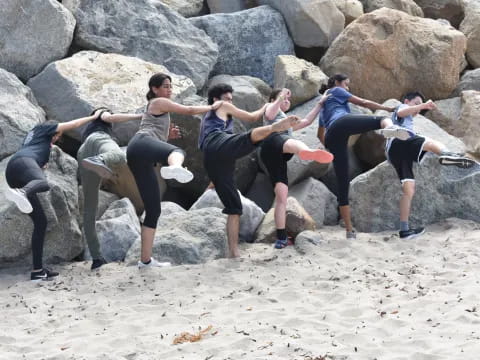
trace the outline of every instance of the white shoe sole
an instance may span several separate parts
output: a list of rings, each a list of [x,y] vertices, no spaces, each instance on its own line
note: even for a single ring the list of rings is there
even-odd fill
[[[139,261],[137,264],[138,268],[141,269],[159,267],[170,267],[172,263],[168,262],[157,262],[153,264],[152,263],[146,264],[142,263],[144,262]]]
[[[188,170],[182,167],[178,167],[167,166],[160,168],[160,173],[163,179],[174,179],[180,183],[186,183],[190,182],[193,178],[194,177],[192,173]]]
[[[11,201],[15,203],[19,210],[23,213],[31,213],[33,210],[32,206],[26,197],[23,196],[13,190],[9,188],[6,192],[6,198]]]
[[[411,136],[411,135],[407,130],[400,128],[383,128],[385,129],[380,129],[379,132],[383,137],[388,138],[396,138],[400,140],[408,140]]]
[[[97,174],[100,178],[108,179],[112,178],[113,174],[113,173],[107,166],[103,166],[96,163],[92,162],[87,158],[82,160],[82,166],[88,170],[93,172]]]
[[[406,237],[400,238],[403,240],[412,239],[420,236],[424,234],[425,232],[425,228],[422,232],[415,234],[410,235]]]
[[[441,165],[450,166],[456,166],[460,168],[469,168],[475,165],[475,161],[471,159],[466,158],[462,158],[447,156],[442,156],[438,158]]]

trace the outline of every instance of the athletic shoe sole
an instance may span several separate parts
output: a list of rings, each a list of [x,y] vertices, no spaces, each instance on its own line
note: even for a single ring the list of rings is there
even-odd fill
[[[12,189],[8,188],[6,192],[6,198],[11,201],[15,203],[19,210],[23,213],[31,213],[33,210],[32,206],[27,198],[21,194],[17,192]]]
[[[159,268],[164,267],[170,267],[172,263],[168,262],[155,262],[155,265],[150,264],[152,263],[146,264],[145,264],[140,261],[137,264],[138,268],[141,269],[159,267]]]
[[[188,170],[182,167],[177,167],[167,166],[160,168],[160,173],[163,179],[175,179],[177,182],[182,183],[186,183],[190,182],[193,178],[194,177],[192,173]]]
[[[108,179],[112,178],[113,174],[112,170],[110,169],[105,165],[90,161],[88,158],[82,160],[82,166],[88,170],[89,170],[95,173],[102,178],[107,179]]]
[[[475,165],[477,163],[473,160],[468,158],[463,158],[447,156],[442,156],[438,158],[441,165],[450,166],[456,166],[460,168],[469,168]]]
[[[425,229],[424,228],[421,232],[414,234],[412,234],[406,237],[401,237],[401,239],[412,239],[420,236],[424,234],[425,233]]]
[[[321,163],[329,163],[333,161],[334,156],[330,152],[318,149],[316,150],[304,150],[300,151],[298,155],[301,160],[312,160]]]
[[[407,140],[413,136],[413,134],[406,129],[402,128],[384,128],[379,130],[379,134],[386,138],[396,138],[400,140]]]

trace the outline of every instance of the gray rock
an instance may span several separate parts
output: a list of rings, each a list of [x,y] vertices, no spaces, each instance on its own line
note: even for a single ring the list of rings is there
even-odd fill
[[[480,179],[480,171],[479,166],[469,169],[461,169],[454,167],[447,167],[439,165],[437,157],[427,154],[421,166],[413,166],[416,178],[416,192],[412,202],[411,215],[409,221],[412,226],[422,226],[446,219],[450,217],[480,221],[480,194],[477,190]],[[385,162],[370,171],[359,176],[352,181],[351,192],[352,220],[357,230],[364,232],[375,232],[390,229],[398,229],[399,223],[399,202],[401,194],[401,187],[393,167]],[[381,187],[382,191],[378,191]]]
[[[115,261],[123,261],[129,249],[135,242],[140,240],[140,223],[135,211],[133,204],[127,198],[123,198],[112,203],[97,223],[96,227],[102,255],[108,262]]]
[[[240,218],[240,226],[239,241],[253,242],[255,232],[262,221],[265,215],[261,208],[252,201],[240,194],[243,209],[243,213]],[[224,206],[220,200],[215,190],[209,189],[194,203],[190,209],[190,211],[206,208],[213,208],[211,207],[219,208],[223,210]]]
[[[337,8],[341,11],[345,18],[345,26],[346,26],[364,13],[364,9],[361,1],[357,0],[333,0]]]
[[[413,16],[417,16],[422,17],[424,16],[422,8],[416,4],[414,0],[360,0],[364,6],[365,13],[374,11],[383,7],[394,9],[405,12]]]
[[[295,242],[295,248],[299,253],[303,255],[314,252],[316,250],[315,248],[322,244],[324,241],[322,234],[315,231],[307,230],[302,232],[296,237]]]
[[[273,84],[273,77],[275,57],[282,54],[294,55],[294,45],[290,38],[282,15],[268,6],[262,6],[248,10],[229,14],[216,14],[198,17],[189,19],[193,25],[203,30],[217,43],[219,51],[218,60],[210,75],[226,74],[235,75],[247,75],[259,78],[269,84]]]
[[[318,227],[322,227],[324,225],[336,225],[338,221],[337,199],[335,195],[321,182],[313,178],[309,178],[305,180],[289,189],[289,195],[297,200],[313,218]]]
[[[120,54],[134,56],[153,63],[164,65],[173,72],[191,78],[197,87],[201,88],[204,84],[217,59],[218,49],[214,42],[203,32],[191,25],[188,20],[158,1],[154,4],[147,0],[105,0],[100,2],[95,0],[68,0],[64,3],[73,13],[77,21],[74,43],[80,48]],[[190,60],[194,53],[194,62]]]
[[[14,75],[0,68],[0,160],[1,160],[17,151],[20,147],[25,136],[33,127],[45,121],[45,112],[38,104],[30,89],[26,86]]]
[[[160,261],[168,261],[174,264],[197,264],[220,258],[225,257],[227,252],[227,246],[225,230],[226,222],[226,218],[218,208],[206,208],[182,213],[176,213],[165,216],[161,216],[157,229],[153,247],[153,256]],[[125,260],[128,263],[136,263],[140,255],[140,242],[138,239],[130,249]]]
[[[152,0],[152,2],[155,6],[159,3],[163,3],[163,4],[176,11],[183,16],[186,17],[198,16],[201,12],[203,8],[204,4],[204,0]]]
[[[184,208],[177,204],[173,202],[167,201],[162,201],[161,204],[161,216],[167,216],[176,213],[183,213],[187,211]]]
[[[3,0],[0,9],[0,67],[5,69],[15,74],[24,81],[40,72],[44,66],[51,62],[66,56],[72,41],[76,21],[71,13],[57,1],[53,0],[34,1],[26,0]]]
[[[345,23],[345,18],[341,11],[337,8],[334,1],[330,0],[291,0],[287,1],[269,0],[258,0],[261,5],[270,5],[281,13],[285,19],[290,33],[291,33],[295,44],[302,47],[318,47],[327,48],[342,31]]]
[[[79,226],[77,168],[77,161],[56,147],[52,148],[50,160],[45,172],[51,188],[49,192],[38,194],[48,221],[45,241],[43,258],[45,263],[52,262],[69,261],[78,256],[83,252],[84,247]],[[11,262],[20,260],[24,263],[31,263],[31,239],[33,224],[28,216],[20,212],[14,204],[6,200],[4,193],[7,185],[5,178],[1,175],[0,180],[0,228],[2,232],[0,247],[0,262]],[[0,161],[0,173],[4,174],[9,158]]]
[[[457,28],[463,19],[465,14],[464,11],[464,5],[462,0],[414,0],[422,9],[425,17],[436,19],[445,19],[449,21],[451,25]]]
[[[33,91],[39,103],[45,110],[49,118],[65,121],[89,115],[94,108],[105,106],[116,112],[134,112],[146,104],[145,94],[148,90],[148,80],[155,72],[162,72],[170,74],[173,80],[173,97],[180,102],[186,97],[195,93],[196,89],[192,81],[184,76],[172,74],[163,66],[143,61],[137,58],[114,54],[106,54],[90,51],[82,51],[69,58],[51,63],[40,74],[29,80],[28,85]],[[139,120],[114,125],[114,133],[121,145],[126,145],[131,137],[138,130]],[[68,133],[68,135],[78,140],[83,129],[78,129]]]
[[[455,130],[461,125],[460,118],[461,116],[462,102],[460,97],[455,97],[453,98],[436,101],[437,109],[432,110],[428,111],[425,115],[426,117],[434,122],[438,125],[443,129],[449,133],[455,133]]]
[[[460,29],[467,37],[467,47],[466,56],[468,61],[472,67],[476,68],[480,68],[480,3],[477,1],[473,1],[468,4],[465,13],[465,17],[460,25]]]
[[[229,1],[221,0],[206,0],[211,13],[229,13],[241,11],[247,9],[247,5],[246,0],[227,0]]]
[[[460,96],[462,91],[469,90],[473,90],[480,91],[480,68],[469,71],[466,71],[462,76],[459,83],[456,88],[451,95],[451,97],[456,97]]]
[[[268,212],[272,206],[275,196],[273,187],[269,176],[262,172],[258,172],[256,177],[252,185],[249,189],[245,196],[259,206],[264,212]]]

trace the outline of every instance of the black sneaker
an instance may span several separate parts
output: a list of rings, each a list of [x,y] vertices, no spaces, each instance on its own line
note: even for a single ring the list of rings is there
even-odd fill
[[[83,167],[89,170],[94,172],[99,176],[102,178],[109,179],[113,176],[113,172],[104,162],[100,156],[94,156],[83,159],[81,162]]]
[[[460,168],[469,168],[475,165],[476,162],[473,160],[464,156],[461,154],[449,152],[442,152],[442,153],[439,157],[439,162],[441,165],[445,165],[447,166],[452,165],[456,166]]]
[[[411,229],[404,231],[399,231],[399,235],[401,239],[411,239],[419,236],[425,233],[425,228],[420,227],[422,228]]]
[[[51,270],[47,268],[43,268],[41,271],[35,272],[31,272],[31,281],[45,281],[50,280],[54,277],[58,276],[60,274],[57,272],[51,271]]]
[[[107,264],[107,261],[103,258],[99,258],[101,259],[93,259],[91,267],[91,270],[93,270],[101,267],[102,265]]]

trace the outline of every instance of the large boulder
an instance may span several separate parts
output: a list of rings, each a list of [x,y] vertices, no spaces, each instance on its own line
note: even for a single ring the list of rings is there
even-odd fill
[[[268,212],[271,208],[275,197],[274,189],[271,180],[269,176],[263,172],[259,171],[256,176],[254,181],[245,196],[259,206],[264,212]]]
[[[462,75],[460,82],[450,96],[455,97],[460,96],[461,92],[465,90],[473,90],[480,91],[480,67],[478,69],[467,71]]]
[[[346,26],[357,18],[364,14],[364,10],[361,1],[357,0],[333,0],[338,9],[341,11],[345,18],[345,26]]]
[[[286,229],[288,236],[295,238],[300,233],[305,230],[316,230],[316,225],[315,221],[311,216],[294,197],[287,197],[286,214]],[[271,243],[277,240],[275,220],[274,215],[275,209],[273,208],[267,212],[255,235],[255,242],[260,242]]]
[[[316,47],[327,48],[342,31],[344,27],[345,21],[344,16],[332,0],[291,0],[287,1],[269,0],[259,0],[258,2],[263,5],[269,5],[280,12],[283,16],[287,24],[289,31],[292,35],[294,43],[298,46],[309,48]]]
[[[437,108],[433,110],[430,110],[424,115],[429,119],[436,123],[438,125],[444,130],[450,133],[454,134],[458,127],[461,127],[460,119],[461,115],[462,103],[460,96],[452,98],[436,101]]]
[[[102,256],[109,262],[114,261],[123,261],[128,251],[133,243],[140,240],[140,223],[132,204],[127,198],[123,198],[112,203],[105,212],[98,222],[96,222],[96,228]]]
[[[261,6],[256,8],[228,14],[213,14],[189,19],[193,25],[205,31],[218,45],[219,51],[218,60],[210,75],[224,74],[237,75],[247,75],[259,78],[269,84],[273,84],[273,77],[275,57],[282,54],[294,54],[294,47],[283,18],[280,13],[267,6]]]
[[[309,178],[305,180],[289,189],[289,196],[294,197],[312,217],[318,227],[322,227],[324,225],[336,225],[338,221],[337,197],[321,182],[313,178]]]
[[[227,252],[226,235],[225,230],[226,222],[226,218],[218,208],[206,208],[182,213],[176,213],[165,216],[161,216],[157,229],[153,246],[153,256],[160,261],[168,261],[174,264],[197,264],[206,262],[212,260],[225,257]],[[140,256],[140,247],[141,243],[138,239],[132,246],[128,252],[125,261],[128,263],[136,263]]]
[[[423,225],[438,221],[454,215],[461,218],[471,219],[478,215],[467,215],[472,209],[471,205],[476,199],[471,187],[480,180],[480,173],[478,167],[470,169],[461,169],[454,167],[441,166],[436,156],[428,153],[420,164],[414,164],[414,171],[416,182],[416,192],[412,204],[411,223],[415,225]],[[352,219],[357,230],[364,232],[373,232],[397,228],[399,219],[399,201],[401,194],[401,185],[393,166],[386,161],[371,170],[357,177],[351,182],[350,193],[350,203],[352,207]],[[446,145],[451,151],[460,152],[465,150],[465,145],[462,141],[447,133],[431,121],[419,116],[414,119],[414,130]],[[462,201],[466,201],[464,209]]]
[[[469,169],[461,169],[454,167],[448,167],[439,165],[437,157],[427,154],[420,166],[414,166],[416,181],[416,191],[412,203],[411,214],[409,219],[412,226],[422,226],[451,217],[480,221],[480,194],[477,190],[480,182],[480,172],[479,166]],[[399,223],[399,202],[401,194],[401,185],[392,166],[385,162],[370,171],[359,176],[352,181],[351,188],[351,202],[353,223],[357,230],[364,232],[375,232],[390,229],[398,229]]]
[[[84,248],[81,232],[79,226],[78,198],[77,169],[77,161],[54,146],[51,152],[50,161],[45,171],[46,176],[51,188],[50,191],[38,195],[47,218],[48,223],[45,240],[43,258],[46,263],[50,262],[69,261],[80,255]],[[5,191],[8,186],[5,177],[1,175],[0,180],[0,228],[2,232],[0,244],[0,262],[10,262],[20,260],[24,262],[31,262],[31,237],[33,229],[33,223],[29,216],[20,212],[15,204],[5,199]],[[4,174],[9,158],[5,158],[0,164],[0,173]]]
[[[254,77],[247,76],[218,75],[211,78],[208,83],[208,88],[223,83],[230,85],[234,89],[233,98],[233,104],[243,110],[251,112],[261,108],[266,103],[271,92],[272,88],[262,80]],[[207,95],[206,90],[204,95]]]
[[[469,63],[475,68],[480,68],[480,3],[476,2],[472,2],[466,7],[465,17],[460,26],[460,30],[467,36],[467,47],[466,56]]]
[[[231,13],[246,10],[247,8],[246,0],[231,0],[227,1],[223,0],[206,0],[211,13]]]
[[[175,73],[187,76],[201,89],[217,59],[218,48],[207,35],[190,24],[188,20],[158,1],[154,4],[148,0],[106,0],[102,1],[90,0],[64,0],[64,4],[72,11],[77,21],[74,41],[78,48],[138,57],[146,61],[165,66]],[[195,53],[195,61],[186,61],[191,58]]]
[[[116,112],[135,112],[146,103],[145,95],[148,90],[148,80],[155,72],[164,72],[172,76],[173,82],[173,96],[177,101],[181,101],[186,97],[195,93],[196,89],[192,81],[184,76],[173,74],[164,67],[135,58],[116,54],[106,54],[90,51],[82,51],[69,58],[51,63],[40,74],[29,80],[28,85],[33,91],[39,103],[45,110],[49,118],[65,121],[89,115],[94,108],[101,106],[105,106]],[[138,129],[139,121],[132,121],[114,125],[114,133],[121,145],[126,145],[131,137]],[[78,129],[68,134],[79,141],[82,129]]]
[[[394,9],[405,12],[413,16],[417,16],[422,17],[424,16],[423,11],[420,6],[419,6],[412,0],[360,0],[363,4],[365,13],[371,12],[375,10],[379,9],[383,7]]]
[[[163,3],[183,16],[186,17],[198,16],[201,12],[204,6],[204,0],[151,0],[155,7],[159,3]]]
[[[421,91],[429,98],[437,99],[448,97],[457,84],[464,62],[464,55],[466,48],[466,38],[461,32],[432,20],[412,16],[397,10],[383,8],[362,16],[347,27],[331,46],[321,61],[321,68],[326,74],[345,73],[351,78],[350,87],[353,93],[359,96],[379,102],[392,98],[399,98],[405,93],[414,89]],[[416,36],[412,38],[412,29],[414,29]]]
[[[36,100],[32,93],[31,89],[26,86],[14,75],[0,68],[0,160],[1,160],[17,151],[20,147],[25,136],[33,127],[45,121],[45,113],[42,108],[38,105]]]
[[[240,226],[239,241],[253,242],[255,232],[262,221],[265,214],[260,207],[255,204],[254,202],[240,194],[243,209],[243,213],[240,218]],[[189,211],[207,208],[219,208],[223,210],[224,206],[214,189],[208,189],[191,207]]]
[[[457,28],[463,19],[464,17],[464,4],[462,0],[414,0],[422,9],[425,17],[428,17],[434,19],[445,19],[449,21],[451,25]]]
[[[24,81],[40,72],[44,66],[51,62],[66,56],[72,41],[76,21],[72,14],[56,0],[33,1],[27,0],[3,0],[0,9],[0,67],[15,74]]]
[[[281,55],[276,57],[274,81],[274,88],[287,88],[291,90],[292,95],[290,99],[292,108],[293,107],[317,96],[320,88],[323,84],[327,84],[328,80],[328,76],[323,73],[320,68],[309,62],[290,55]]]

